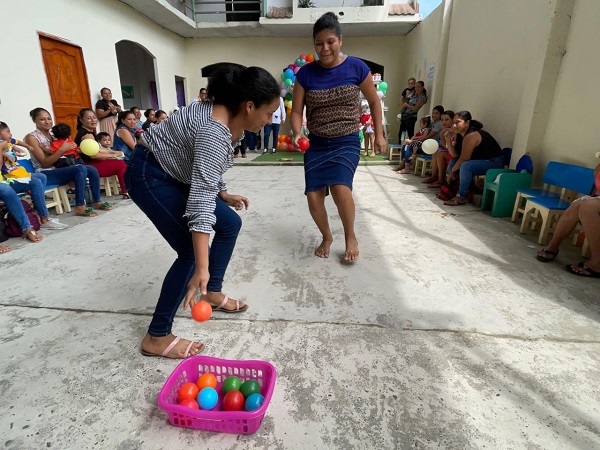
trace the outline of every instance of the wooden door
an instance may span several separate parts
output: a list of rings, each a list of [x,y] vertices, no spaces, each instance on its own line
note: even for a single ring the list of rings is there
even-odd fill
[[[70,124],[73,138],[77,132],[76,126],[79,109],[90,106],[90,92],[85,65],[81,48],[77,46],[43,34],[39,33],[41,49],[52,102],[54,123],[65,123]]]

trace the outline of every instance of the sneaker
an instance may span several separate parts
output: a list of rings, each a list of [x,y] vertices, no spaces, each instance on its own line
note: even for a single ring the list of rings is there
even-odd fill
[[[273,154],[277,153],[276,152],[276,148],[273,148],[272,151]],[[265,151],[266,153],[266,150]]]
[[[263,154],[267,154],[268,152],[268,150],[266,149],[264,149]]]
[[[41,228],[43,229],[54,230],[59,230],[68,228],[68,225],[63,223],[59,222],[59,220],[55,218],[51,218],[50,220],[43,224],[41,224]]]

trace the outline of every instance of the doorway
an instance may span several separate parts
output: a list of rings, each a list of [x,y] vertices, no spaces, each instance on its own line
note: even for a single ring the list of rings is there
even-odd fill
[[[85,107],[90,107],[91,98],[86,69],[81,47],[65,42],[58,38],[39,33],[39,37],[43,60],[50,92],[54,119],[54,123],[67,123],[71,128],[72,138],[77,134],[77,121],[79,110]]]
[[[177,76],[175,76],[175,83],[177,102],[177,107],[180,108],[186,106],[185,89],[185,78]]]
[[[158,106],[158,90],[154,56],[142,46],[134,41],[123,40],[116,43],[115,45],[121,88],[121,94],[123,98],[123,108],[128,109],[134,106],[144,109],[152,108],[156,109]]]

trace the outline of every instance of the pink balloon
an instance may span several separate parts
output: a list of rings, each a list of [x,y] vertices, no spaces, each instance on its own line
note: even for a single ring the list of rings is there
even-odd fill
[[[295,65],[296,64],[290,64],[286,67],[289,69],[292,69],[293,71],[293,69]]]
[[[297,75],[297,73],[300,69],[299,65],[298,67],[297,65],[293,70],[295,75],[296,73]]]

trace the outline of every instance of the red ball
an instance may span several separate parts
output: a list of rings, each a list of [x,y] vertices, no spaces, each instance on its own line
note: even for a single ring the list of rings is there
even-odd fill
[[[183,384],[178,391],[178,404],[185,400],[195,400],[199,393],[199,389],[195,383],[188,382]]]
[[[188,408],[195,409],[199,410],[199,406],[196,400],[188,399],[186,399],[179,402],[180,407],[181,406],[183,406]]]
[[[292,137],[288,135],[286,135],[285,138],[285,142],[289,144],[292,143]]]
[[[209,320],[212,314],[212,306],[207,302],[202,300],[193,305],[191,309],[191,314],[193,319],[199,322],[203,322]]]
[[[310,143],[308,139],[303,138],[299,140],[297,144],[301,152],[305,152],[310,146]]]
[[[226,393],[223,400],[223,407],[225,411],[240,411],[244,409],[245,399],[242,393],[238,390],[232,390]]]
[[[287,151],[291,152],[295,151],[295,147],[293,143],[287,143]]]

